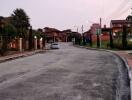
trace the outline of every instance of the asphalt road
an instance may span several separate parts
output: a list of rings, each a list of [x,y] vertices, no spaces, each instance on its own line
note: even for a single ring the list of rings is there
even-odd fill
[[[58,50],[51,50],[44,53],[39,54],[24,58],[22,58],[0,64],[0,100],[128,100],[129,94],[129,84],[127,84],[127,77],[126,70],[124,73],[124,67],[122,62],[119,58],[108,52],[102,51],[89,50],[75,47],[74,48],[71,44],[61,43],[61,48]]]

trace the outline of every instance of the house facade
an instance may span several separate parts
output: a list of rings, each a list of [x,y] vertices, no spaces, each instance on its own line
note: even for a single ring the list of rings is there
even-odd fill
[[[44,33],[46,37],[47,42],[66,42],[67,35],[63,32],[57,29],[53,28],[45,27],[44,29]]]
[[[93,24],[92,25],[90,29],[91,33],[92,34],[96,34],[97,33],[97,29],[100,29],[100,24],[99,23],[95,23]]]
[[[92,42],[96,42],[97,40],[97,29],[100,29],[100,25],[98,24],[93,24],[90,29],[91,30],[86,31],[83,35],[88,43],[91,39]],[[111,29],[111,28],[106,27],[106,24],[102,29],[101,27],[101,32],[100,37],[102,41],[105,41],[110,40],[110,36],[109,36]]]
[[[118,34],[123,32],[123,27],[124,25],[128,28],[132,27],[132,21],[124,20],[111,20],[110,26],[112,30],[112,33],[116,35],[118,35]]]

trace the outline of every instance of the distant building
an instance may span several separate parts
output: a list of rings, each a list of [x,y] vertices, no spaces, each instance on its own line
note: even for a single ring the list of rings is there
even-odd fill
[[[101,28],[101,39],[102,41],[106,41],[110,40],[110,36],[111,28],[110,27],[106,27],[106,25],[103,26],[105,27]]]
[[[91,29],[91,34],[96,34],[98,28],[99,29],[100,28],[100,24],[99,23],[96,23],[92,24],[91,28],[90,31]]]
[[[44,33],[46,37],[47,42],[66,42],[67,34],[66,34],[63,32],[57,29],[53,28],[46,27],[44,28],[45,32]]]
[[[85,38],[87,42],[92,41],[92,42],[96,42],[97,40],[97,36],[96,32],[97,34],[97,29],[100,29],[100,25],[98,24],[93,24],[91,27],[91,29],[85,32],[83,35]],[[111,29],[111,28],[106,27],[106,26],[105,24],[103,28],[101,28],[101,39],[102,41],[106,41],[110,40],[110,36],[109,36]]]

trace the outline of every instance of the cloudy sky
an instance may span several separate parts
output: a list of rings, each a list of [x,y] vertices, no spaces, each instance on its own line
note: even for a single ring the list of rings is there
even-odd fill
[[[46,26],[53,27],[57,28],[61,30],[65,29],[69,29],[76,30],[77,26],[78,27],[80,31],[80,29],[83,24],[84,26],[84,30],[88,30],[92,23],[99,22],[99,18],[102,17],[102,23],[105,24],[109,25],[111,19],[124,19],[127,15],[131,14],[131,9],[132,1],[130,0],[1,0],[0,7],[0,16],[10,16],[14,9],[19,8],[23,8],[26,12],[30,18],[31,23],[33,27],[33,28],[37,29],[38,28],[42,28]]]

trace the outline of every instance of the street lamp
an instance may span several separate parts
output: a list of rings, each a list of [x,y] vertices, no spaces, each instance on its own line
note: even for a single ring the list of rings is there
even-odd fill
[[[36,51],[37,49],[37,36],[34,36],[34,45]]]
[[[32,50],[33,46],[33,42],[32,35],[32,26],[29,26],[29,50]]]
[[[34,36],[34,39],[37,39],[37,36]]]
[[[43,27],[42,31],[43,33],[42,37],[43,35],[43,42],[42,40],[43,47],[44,49],[45,45],[46,34],[45,33],[46,31]]]

